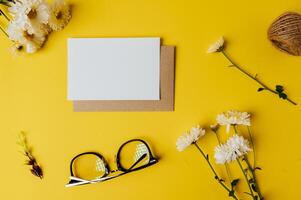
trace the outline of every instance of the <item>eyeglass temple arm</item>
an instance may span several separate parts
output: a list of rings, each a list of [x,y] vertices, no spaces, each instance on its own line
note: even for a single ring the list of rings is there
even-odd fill
[[[85,180],[77,177],[71,176],[70,179],[71,180],[67,185],[64,186],[67,187],[71,187],[80,185],[84,185],[94,183],[95,183],[97,182]],[[72,181],[76,181],[72,183],[71,181]]]
[[[110,179],[115,178],[113,177],[105,177],[99,178],[92,180],[87,180],[72,176],[70,176],[70,180],[72,181],[73,180],[77,182],[67,184],[66,186],[65,184],[65,187],[69,187],[81,185],[92,184],[104,181]]]
[[[136,166],[140,161],[144,159],[147,155],[148,154],[144,153],[131,167],[128,169],[130,170]]]

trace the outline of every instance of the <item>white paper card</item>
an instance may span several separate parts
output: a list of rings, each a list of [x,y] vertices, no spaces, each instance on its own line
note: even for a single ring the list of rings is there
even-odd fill
[[[160,38],[70,38],[68,41],[68,100],[160,100]]]

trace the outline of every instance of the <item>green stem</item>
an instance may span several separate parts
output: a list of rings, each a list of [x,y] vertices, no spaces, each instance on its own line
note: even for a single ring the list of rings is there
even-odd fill
[[[6,6],[9,6],[9,2],[13,3],[16,1],[12,0],[0,0],[0,4],[2,4]]]
[[[6,19],[7,21],[11,21],[10,20],[6,14],[0,9],[0,15],[3,15]]]
[[[255,172],[255,169],[253,168],[252,167],[247,157],[248,156],[244,156],[244,160],[246,163],[250,172],[251,172],[254,182],[257,194],[258,194],[260,200],[263,200],[264,199],[260,190],[257,180]]]
[[[252,135],[249,127],[247,127],[248,131],[248,133],[250,140],[253,151],[253,168],[257,167],[256,166],[256,158],[255,147]]]
[[[222,178],[221,180],[213,167],[210,162],[209,159],[202,150],[197,144],[198,143],[193,143],[200,152],[208,164],[215,177],[215,178],[218,182],[224,189],[228,191],[229,195],[231,191],[225,184],[224,185]],[[235,199],[236,200],[238,200],[237,195],[236,197],[235,192],[231,197]]]
[[[247,176],[244,170],[240,161],[239,162],[239,158],[238,157],[237,162],[240,168],[241,169],[246,181],[250,191],[250,195],[252,196],[253,200],[256,200],[256,197],[255,197],[252,189]]]
[[[250,73],[246,71],[233,61],[227,54],[223,49],[221,52],[228,61],[232,64],[231,67],[235,67],[236,68],[241,72],[250,78],[255,81],[262,86],[262,89],[263,87],[265,91],[266,90],[274,94],[278,95],[278,92],[272,89],[265,84],[256,77],[258,76],[254,76],[250,74]],[[291,99],[287,97],[288,98],[284,100],[286,100],[294,105],[297,105],[297,103],[292,100]]]
[[[234,123],[233,127],[235,134],[239,135],[238,134],[238,132],[235,124]]]
[[[9,36],[4,29],[0,26],[0,29],[8,38]]]

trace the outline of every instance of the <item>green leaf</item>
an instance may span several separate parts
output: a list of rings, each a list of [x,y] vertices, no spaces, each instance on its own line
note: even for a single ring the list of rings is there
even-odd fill
[[[284,90],[283,86],[279,85],[276,85],[276,90],[279,94],[283,92]]]
[[[266,89],[262,88],[258,88],[258,90],[256,91],[260,92]]]
[[[231,190],[229,193],[229,197],[233,197],[234,195],[234,190]]]
[[[279,96],[280,98],[285,100],[286,98],[287,100],[287,95],[284,93],[279,93]]]
[[[238,184],[239,180],[240,179],[234,179],[231,183],[232,188],[236,186]]]
[[[243,192],[246,194],[251,196],[252,198],[253,196],[253,195],[247,192]]]
[[[255,183],[254,179],[252,178],[247,181],[251,184]]]
[[[253,191],[257,192],[257,190],[255,184],[251,184],[251,186],[253,190]]]
[[[10,0],[0,0],[0,4],[2,4],[6,6],[9,6],[9,2],[13,2]]]

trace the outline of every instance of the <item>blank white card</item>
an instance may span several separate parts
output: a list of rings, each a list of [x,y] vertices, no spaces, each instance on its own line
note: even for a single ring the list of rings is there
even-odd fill
[[[160,38],[84,38],[73,38],[68,40],[68,100],[160,100]]]

